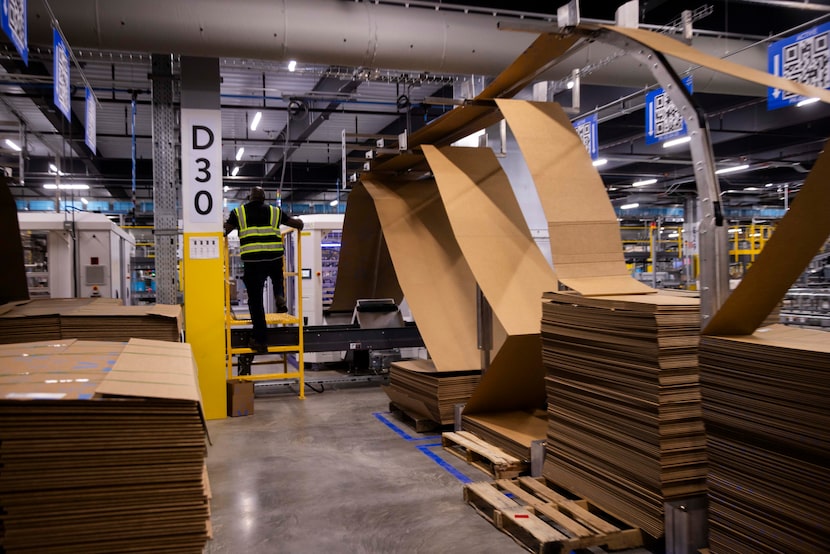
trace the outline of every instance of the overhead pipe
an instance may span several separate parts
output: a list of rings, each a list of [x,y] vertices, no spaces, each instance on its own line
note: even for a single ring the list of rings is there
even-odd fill
[[[500,31],[498,27],[522,22],[520,16],[478,13],[369,2],[346,2],[339,0],[248,0],[230,3],[225,0],[192,0],[188,2],[116,0],[76,0],[51,6],[62,30],[74,47],[135,52],[163,52],[182,55],[287,61],[293,58],[301,63],[324,64],[455,74],[496,75],[506,68],[538,35],[533,32]],[[641,87],[654,83],[649,70],[628,56],[583,77],[583,84]],[[767,90],[700,69],[695,76],[695,91],[765,95]],[[29,43],[51,45],[49,16],[42,0],[29,1]],[[718,57],[744,49],[755,41],[697,35],[692,43],[697,49]],[[569,56],[561,71],[563,77],[574,67],[586,67],[615,53],[612,48],[594,43]],[[766,70],[766,45],[757,45],[730,59],[747,66]],[[673,69],[682,74],[686,68],[678,66]]]

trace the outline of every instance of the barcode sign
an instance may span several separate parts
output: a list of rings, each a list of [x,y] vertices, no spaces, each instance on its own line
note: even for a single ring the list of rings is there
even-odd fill
[[[824,24],[794,36],[786,38],[771,45],[768,50],[769,71],[774,75],[823,89],[830,89],[830,24]],[[803,99],[803,97],[784,90],[770,88],[768,95],[768,109],[775,109],[793,104]]]

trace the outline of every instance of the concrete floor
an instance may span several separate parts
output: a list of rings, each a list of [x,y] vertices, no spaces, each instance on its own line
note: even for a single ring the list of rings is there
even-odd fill
[[[388,398],[376,384],[327,387],[321,395],[308,389],[305,401],[283,387],[258,386],[254,415],[208,422],[212,442],[207,459],[212,493],[211,510],[214,535],[205,552],[209,553],[475,553],[479,554],[525,552],[523,548],[493,526],[463,501],[462,484],[463,480],[487,480],[491,477],[442,450],[438,434],[418,434],[388,413]]]

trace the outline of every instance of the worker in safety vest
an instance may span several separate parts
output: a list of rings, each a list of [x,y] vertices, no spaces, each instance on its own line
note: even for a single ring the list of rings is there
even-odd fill
[[[253,329],[248,346],[258,353],[267,352],[267,328],[265,316],[263,293],[266,280],[271,278],[278,313],[288,312],[284,289],[283,261],[284,249],[279,225],[286,225],[302,231],[304,224],[301,219],[288,215],[278,207],[272,206],[265,202],[266,196],[263,188],[258,186],[252,188],[248,202],[232,211],[224,225],[225,236],[235,229],[239,232],[241,258],[243,262],[243,281],[248,292],[248,303]]]

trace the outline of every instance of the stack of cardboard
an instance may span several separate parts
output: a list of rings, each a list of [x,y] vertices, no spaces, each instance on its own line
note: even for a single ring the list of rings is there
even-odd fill
[[[827,526],[830,498],[827,485],[830,480],[830,408],[827,399],[830,393],[830,336],[824,331],[791,328],[777,325],[760,329],[754,335],[735,337],[702,336],[700,353],[701,383],[710,457],[709,493],[710,545],[713,552],[746,551],[818,552],[826,550],[830,533]]]
[[[0,308],[0,344],[66,339],[101,340],[125,342],[132,338],[141,338],[153,340],[180,341],[182,322],[181,306],[174,305],[123,306],[119,300],[100,298],[68,298],[64,299],[39,299],[26,302],[5,305]]]
[[[544,296],[542,327],[543,358],[548,369],[547,386],[549,424],[544,474],[547,478],[583,496],[656,537],[663,536],[664,501],[705,493],[706,462],[705,437],[701,415],[697,362],[699,334],[699,301],[694,298],[664,294],[586,297],[573,294],[549,293]]]
[[[385,390],[391,401],[403,410],[426,418],[443,425],[452,424],[454,420],[454,406],[467,400],[480,381],[481,370],[437,372],[432,361],[418,359],[393,363],[390,368],[390,384]]]
[[[27,343],[0,347],[0,467],[0,550],[7,552],[116,552],[137,551],[202,553],[208,536],[209,514],[205,477],[206,432],[200,406],[195,366],[189,345],[158,341],[134,340],[128,344],[78,341]]]

